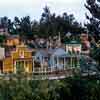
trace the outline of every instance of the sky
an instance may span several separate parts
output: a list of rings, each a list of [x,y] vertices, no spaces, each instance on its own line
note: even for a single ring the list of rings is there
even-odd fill
[[[69,14],[74,14],[75,17],[78,22],[80,22],[84,23],[84,21],[86,21],[85,17],[85,13],[87,12],[86,8],[84,6],[85,0],[0,0],[0,17],[5,16],[7,16],[13,19],[14,16],[16,16],[20,17],[28,15],[31,16],[32,20],[34,19],[39,20],[39,18],[40,18],[43,11],[43,9],[45,6],[46,4],[50,9],[51,13],[55,12],[58,16],[60,13],[60,16],[63,12],[67,12]]]

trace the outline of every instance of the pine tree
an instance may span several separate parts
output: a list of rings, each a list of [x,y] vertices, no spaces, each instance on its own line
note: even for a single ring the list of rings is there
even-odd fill
[[[89,31],[89,33],[90,33],[95,36],[97,40],[99,39],[100,35],[100,0],[86,0],[86,2],[85,6],[89,11],[92,17],[89,17],[86,13],[86,17],[89,21],[89,23],[88,21],[86,25]]]

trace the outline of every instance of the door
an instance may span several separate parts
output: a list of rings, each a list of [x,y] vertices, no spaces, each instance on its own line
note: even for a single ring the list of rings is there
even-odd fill
[[[24,65],[24,61],[16,61],[16,73],[20,73],[25,71]]]

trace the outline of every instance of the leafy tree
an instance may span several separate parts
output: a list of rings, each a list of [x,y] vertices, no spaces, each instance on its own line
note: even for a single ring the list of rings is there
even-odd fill
[[[2,44],[6,38],[4,35],[0,35],[0,44]]]
[[[98,48],[94,48],[96,49],[92,50],[91,54],[92,58],[94,58],[98,63],[100,66],[100,47]],[[99,69],[100,71],[100,68]]]
[[[20,81],[18,79],[6,80],[4,78],[0,80],[0,100],[66,100],[64,99],[73,100],[96,100],[100,99],[99,90],[100,92],[100,84],[99,80],[86,78],[86,79],[79,76],[75,77],[77,76],[71,78],[71,77],[61,80],[28,80],[24,78]]]

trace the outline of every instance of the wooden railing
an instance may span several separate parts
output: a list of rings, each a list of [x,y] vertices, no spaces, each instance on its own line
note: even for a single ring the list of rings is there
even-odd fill
[[[67,73],[74,72],[80,69],[78,68],[68,68],[64,69],[52,68],[35,68],[33,72],[33,74],[47,74],[45,75],[54,74],[62,74]]]

